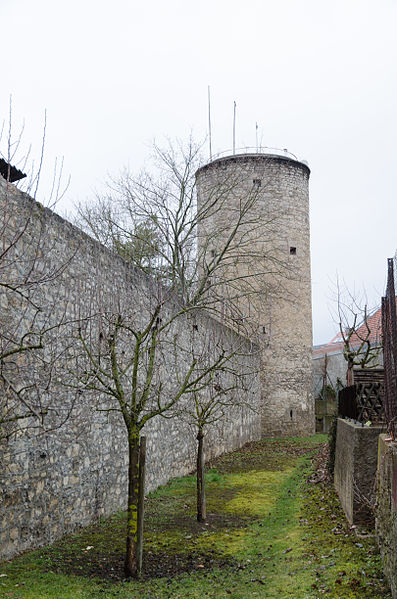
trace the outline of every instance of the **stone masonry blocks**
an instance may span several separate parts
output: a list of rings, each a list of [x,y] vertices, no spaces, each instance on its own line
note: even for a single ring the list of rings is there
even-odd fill
[[[206,225],[206,231],[199,231],[199,243],[204,244],[218,231],[226,230],[233,219],[242,201],[255,191],[256,199],[252,209],[252,227],[243,233],[251,237],[253,246],[257,252],[269,252],[268,268],[258,267],[257,285],[262,290],[248,299],[241,309],[243,316],[257,332],[256,340],[261,347],[261,411],[263,435],[296,435],[313,434],[315,425],[314,410],[312,363],[312,326],[311,303],[309,202],[308,184],[310,171],[306,165],[286,157],[262,154],[228,156],[214,161],[201,168],[196,174],[199,206],[215,195],[217,189],[221,191],[222,207]]]
[[[81,394],[71,416],[60,429],[44,434],[32,430],[0,443],[0,559],[7,559],[20,552],[52,542],[63,535],[126,507],[127,457],[124,425],[119,414],[96,411],[88,396]],[[14,249],[25,259],[38,248],[34,241],[38,239],[45,245],[34,256],[35,268],[49,273],[62,266],[59,274],[39,290],[43,317],[55,323],[60,314],[72,322],[100,292],[105,310],[113,311],[120,301],[133,306],[139,319],[139,309],[147,307],[153,288],[151,281],[108,250],[63,219],[39,204],[0,177],[0,214],[7,217],[8,228],[23,232]],[[176,419],[155,418],[144,429],[147,439],[147,491],[166,483],[169,478],[186,474],[195,468],[195,431]],[[197,315],[195,336],[198,346],[210,338],[212,344],[220,343],[228,353],[237,341],[242,351],[243,368],[253,373],[247,402],[256,408],[259,395],[259,371],[258,352],[252,342],[223,326],[203,312]],[[260,422],[256,412],[241,406],[230,411],[227,418],[209,432],[206,447],[207,459],[260,438]],[[75,393],[59,385],[52,398],[54,408],[63,410],[72,405]],[[187,320],[182,318],[173,328],[170,347],[176,337],[183,347],[189,342]],[[5,293],[0,292],[0,323],[7,323],[13,316],[13,305]],[[165,378],[174,376],[176,366],[173,357],[165,352],[159,367]],[[64,354],[67,368],[74,351],[66,347]],[[58,338],[60,344],[68,334],[67,327]]]

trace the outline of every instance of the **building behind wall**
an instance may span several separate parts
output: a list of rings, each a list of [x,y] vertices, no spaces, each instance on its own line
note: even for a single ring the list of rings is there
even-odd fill
[[[314,393],[316,397],[320,396],[323,388],[330,385],[336,392],[342,387],[347,385],[347,362],[344,356],[344,340],[340,331],[327,343],[315,346],[313,348]],[[362,322],[350,339],[349,344],[350,349],[358,351],[361,346],[363,351],[358,354],[357,363],[367,350],[367,344],[363,344],[363,340],[367,340],[376,359],[364,367],[370,369],[383,367],[383,351],[381,347],[382,341],[381,318],[381,308],[378,308],[369,315],[366,321]],[[359,364],[355,366],[358,368]]]
[[[196,175],[198,190],[198,204],[200,209],[212,197],[219,196],[221,205],[199,232],[199,244],[207,249],[208,260],[216,254],[219,237],[233,226],[242,204],[249,197],[253,198],[251,209],[252,217],[240,234],[243,244],[250,238],[252,255],[258,257],[255,292],[251,294],[241,293],[239,321],[250,325],[251,331],[261,348],[261,411],[262,433],[266,435],[310,434],[314,433],[314,412],[312,362],[312,329],[310,261],[309,195],[308,188],[310,171],[307,165],[286,155],[254,153],[233,155],[216,159],[199,169]],[[241,275],[243,279],[249,271],[255,272],[255,258],[239,261],[229,279],[235,289]],[[230,290],[226,284],[223,289],[225,299]],[[269,257],[266,268],[262,258],[265,254]]]

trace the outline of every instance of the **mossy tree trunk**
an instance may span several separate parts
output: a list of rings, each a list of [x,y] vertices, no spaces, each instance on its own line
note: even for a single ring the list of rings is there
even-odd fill
[[[133,430],[129,432],[128,440],[129,448],[128,483],[128,496],[127,519],[126,550],[124,570],[126,578],[138,576],[138,558],[137,553],[138,531],[139,478],[139,431]]]
[[[199,429],[197,437],[198,444],[197,453],[197,520],[200,522],[204,522],[206,519],[206,507],[205,484],[205,473],[204,468],[205,464],[204,445],[204,435],[202,429]]]
[[[143,551],[143,541],[144,519],[144,509],[145,487],[146,457],[146,436],[140,436],[139,459],[139,484],[138,507],[137,545],[137,553],[138,569],[137,574],[139,579],[142,571]]]

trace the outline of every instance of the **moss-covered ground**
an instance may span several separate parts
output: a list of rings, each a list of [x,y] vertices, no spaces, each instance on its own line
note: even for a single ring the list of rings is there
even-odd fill
[[[122,513],[62,540],[51,547],[27,553],[12,561],[0,564],[0,596],[15,599],[97,599],[101,598],[180,599],[215,597],[279,599],[290,597],[296,599],[327,597],[343,599],[391,598],[382,576],[380,560],[372,534],[357,534],[357,529],[348,526],[338,504],[332,485],[324,476],[324,436],[308,438],[261,441],[221,457],[210,464],[206,475],[208,522],[199,525],[195,518],[195,480],[193,476],[175,480],[150,495],[146,502],[144,576],[141,581],[124,581],[122,571],[125,519]]]

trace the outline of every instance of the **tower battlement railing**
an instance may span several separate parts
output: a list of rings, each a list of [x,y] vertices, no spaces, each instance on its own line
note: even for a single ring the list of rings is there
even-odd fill
[[[289,151],[285,147],[284,149],[273,147],[265,146],[261,145],[256,147],[245,147],[225,150],[221,152],[211,155],[209,162],[212,162],[219,159],[227,157],[246,155],[254,155],[258,154],[269,155],[269,154],[283,157],[295,160],[299,162],[303,162],[305,165],[305,161],[301,161],[296,155]]]

